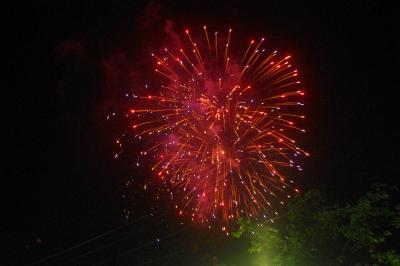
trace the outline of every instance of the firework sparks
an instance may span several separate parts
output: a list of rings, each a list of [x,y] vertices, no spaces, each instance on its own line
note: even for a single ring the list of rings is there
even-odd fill
[[[155,71],[163,80],[163,84],[156,94],[139,96],[135,95],[133,104],[127,115],[131,121],[134,138],[142,139],[151,144],[140,153],[141,161],[150,162],[150,167],[161,184],[168,187],[179,215],[187,215],[192,221],[209,222],[215,220],[223,223],[223,232],[230,221],[240,217],[257,218],[273,217],[277,214],[277,206],[283,205],[298,189],[293,187],[292,181],[284,176],[285,169],[292,168],[302,169],[295,162],[296,157],[308,154],[299,147],[291,136],[296,132],[305,132],[296,123],[305,117],[299,112],[303,103],[299,100],[304,94],[299,79],[298,72],[290,63],[291,56],[278,56],[277,50],[268,54],[263,47],[264,39],[252,40],[239,57],[231,47],[231,29],[225,34],[210,34],[204,25],[202,35],[196,40],[189,30],[185,30],[187,47],[172,51],[165,49],[158,54],[151,55],[155,65]]]

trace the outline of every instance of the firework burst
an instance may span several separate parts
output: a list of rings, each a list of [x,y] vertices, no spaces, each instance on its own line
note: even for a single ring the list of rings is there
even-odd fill
[[[187,215],[192,221],[208,222],[215,221],[221,224],[223,232],[231,221],[241,217],[270,219],[278,214],[277,210],[298,190],[292,185],[293,181],[285,177],[284,172],[291,168],[302,170],[294,160],[301,155],[309,155],[296,145],[295,141],[291,136],[298,132],[305,132],[296,123],[305,117],[299,113],[303,104],[300,99],[304,94],[299,79],[298,72],[290,63],[291,55],[279,56],[277,51],[269,53],[263,48],[264,38],[257,41],[253,40],[241,51],[242,55],[236,57],[236,51],[231,51],[231,29],[223,36],[219,36],[217,32],[210,34],[205,26],[196,41],[188,30],[185,30],[186,44],[180,49],[173,50],[165,49],[157,54],[151,54],[155,67],[155,72],[161,77],[163,84],[154,95],[134,95],[132,106],[128,113],[134,137],[150,144],[140,152],[140,160],[148,163],[160,183],[160,187],[167,187],[179,215]]]

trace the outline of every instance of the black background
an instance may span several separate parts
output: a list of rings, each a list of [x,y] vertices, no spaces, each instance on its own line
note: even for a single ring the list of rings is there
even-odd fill
[[[264,34],[274,47],[293,54],[306,88],[307,134],[301,142],[311,153],[299,182],[304,189],[317,188],[325,192],[335,202],[349,201],[362,194],[375,181],[398,185],[398,113],[397,53],[395,8],[380,1],[279,1],[225,1],[149,2],[141,1],[79,2],[69,3],[36,1],[30,4],[18,3],[4,10],[6,20],[2,43],[6,45],[3,55],[6,61],[5,82],[2,87],[4,139],[2,181],[3,198],[2,233],[6,254],[4,262],[13,263],[33,261],[124,223],[123,210],[126,203],[120,196],[132,168],[128,157],[117,162],[112,158],[116,148],[113,142],[118,129],[105,120],[106,115],[115,110],[125,91],[137,77],[135,69],[145,69],[147,53],[163,39],[163,28],[167,19],[175,22],[174,30],[180,34],[186,26],[198,28],[205,24],[223,30],[231,26],[238,35],[233,39],[257,37]],[[115,73],[106,64],[124,66]],[[140,216],[149,211],[144,207],[135,215]],[[134,78],[123,77],[132,70]],[[151,228],[155,225],[150,222],[143,226]],[[34,242],[40,237],[41,243]]]

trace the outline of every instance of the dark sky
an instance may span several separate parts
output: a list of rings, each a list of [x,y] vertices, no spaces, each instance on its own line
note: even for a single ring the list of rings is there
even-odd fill
[[[124,92],[146,67],[145,55],[153,46],[157,48],[163,38],[163,28],[167,19],[175,22],[175,31],[180,32],[187,26],[200,28],[204,24],[223,29],[232,27],[239,37],[267,36],[273,46],[293,54],[307,88],[306,107],[308,132],[302,143],[313,155],[304,164],[304,170],[299,183],[304,188],[317,188],[324,191],[337,201],[346,201],[363,193],[371,183],[378,181],[398,185],[398,131],[397,64],[397,53],[395,8],[378,1],[317,1],[311,2],[263,1],[259,3],[250,1],[197,1],[177,2],[113,1],[98,3],[61,3],[37,1],[30,4],[16,4],[5,11],[7,20],[2,42],[8,44],[3,54],[6,58],[6,82],[2,89],[5,108],[3,130],[6,130],[3,175],[4,204],[1,228],[4,244],[8,246],[6,260],[12,264],[22,257],[31,260],[40,258],[106,231],[123,223],[123,209],[127,202],[121,198],[121,191],[132,170],[129,159],[113,160],[113,139],[119,128],[104,119],[108,113],[121,107],[116,107]],[[147,207],[143,207],[135,214],[139,217],[145,213]],[[38,244],[33,243],[38,237],[43,241]],[[147,229],[156,225],[149,221]]]

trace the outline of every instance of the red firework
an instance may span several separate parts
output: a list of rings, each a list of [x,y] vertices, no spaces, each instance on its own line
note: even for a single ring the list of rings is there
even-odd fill
[[[151,54],[155,64],[155,72],[164,79],[163,84],[155,95],[134,96],[134,102],[129,113],[135,138],[142,139],[151,144],[141,152],[141,158],[150,164],[151,169],[160,181],[160,185],[166,185],[175,201],[175,206],[180,215],[188,215],[193,221],[210,222],[214,220],[227,226],[230,221],[241,217],[270,219],[278,214],[277,209],[287,201],[297,191],[283,173],[288,168],[302,168],[294,162],[297,156],[308,154],[297,146],[290,135],[295,132],[305,132],[295,124],[305,117],[298,112],[303,104],[298,99],[304,95],[297,72],[290,63],[291,55],[280,57],[276,51],[268,54],[262,46],[265,40],[251,41],[240,57],[230,56],[231,29],[224,39],[219,38],[217,32],[210,37],[204,25],[204,34],[195,41],[189,31],[185,31],[187,39],[187,47],[173,51],[166,49],[159,54]]]

